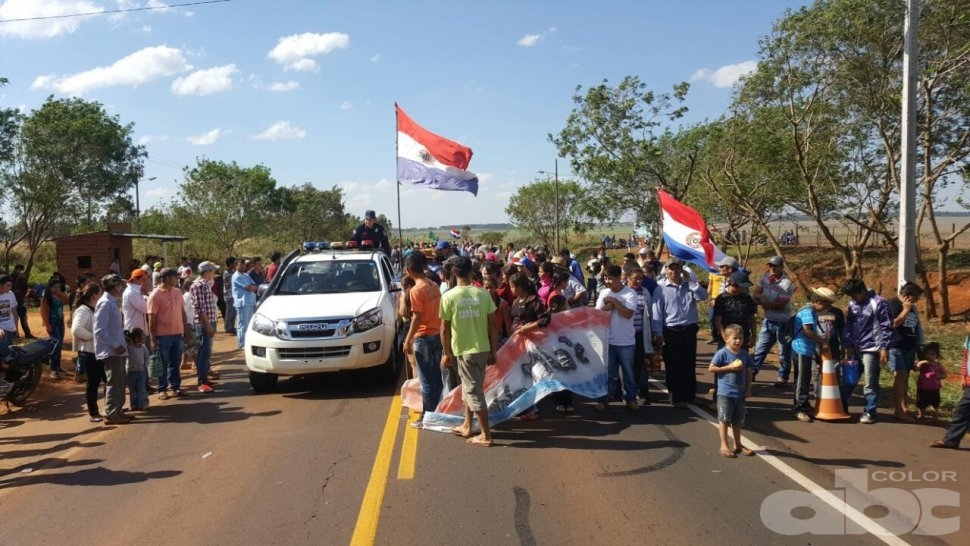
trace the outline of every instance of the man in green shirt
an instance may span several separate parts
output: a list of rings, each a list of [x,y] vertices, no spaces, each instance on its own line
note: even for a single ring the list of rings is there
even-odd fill
[[[483,387],[486,367],[494,363],[497,346],[497,329],[493,327],[492,315],[497,309],[488,291],[473,286],[471,278],[472,264],[468,257],[455,257],[452,269],[458,284],[443,294],[440,303],[441,333],[443,349],[442,366],[451,366],[455,359],[461,380],[462,396],[465,406],[465,419],[461,426],[452,428],[452,432],[467,438],[467,443],[478,446],[491,447],[492,441],[488,418],[488,411]],[[478,419],[481,431],[478,436],[471,437],[473,413]]]

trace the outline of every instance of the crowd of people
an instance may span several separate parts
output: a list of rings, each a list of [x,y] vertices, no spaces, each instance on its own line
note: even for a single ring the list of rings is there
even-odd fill
[[[707,302],[712,341],[718,348],[708,367],[715,378],[710,409],[717,414],[721,455],[729,458],[754,453],[739,441],[745,411],[744,401],[772,349],[778,345],[778,374],[772,386],[791,390],[792,418],[809,424],[815,420],[814,395],[820,391],[819,378],[823,358],[835,361],[842,409],[848,413],[856,383],[850,377],[858,375],[864,396],[859,424],[877,423],[880,369],[888,367],[893,376],[891,416],[905,422],[934,418],[938,409],[942,376],[939,344],[926,342],[916,306],[923,292],[916,283],[905,283],[894,298],[883,299],[858,279],[848,279],[840,289],[849,299],[846,310],[836,307],[837,293],[827,286],[813,287],[806,306],[794,308],[792,299],[795,287],[780,256],[769,257],[756,283],[736,259],[727,256],[716,264],[718,271],[703,285],[689,266],[673,256],[662,263],[646,246],[613,264],[603,247],[583,268],[567,248],[553,255],[547,248],[500,249],[491,246],[439,241],[430,259],[418,244],[399,249],[407,279],[400,312],[407,322],[404,347],[421,383],[424,409],[436,407],[445,387],[454,388],[447,345],[440,339],[443,299],[458,286],[476,287],[492,298],[491,323],[496,343],[477,347],[492,350],[509,338],[545,327],[556,312],[589,304],[610,313],[607,365],[608,395],[594,402],[594,410],[605,411],[614,400],[632,412],[655,401],[649,390],[649,373],[663,366],[668,402],[679,409],[697,401],[696,359],[699,328],[698,303]],[[953,433],[932,447],[954,447],[970,425],[970,395],[964,397],[954,418]],[[469,419],[478,412],[477,381],[467,384],[458,369]],[[574,411],[571,393],[561,392],[553,396],[557,412]],[[907,412],[911,374],[916,374],[916,417]],[[535,407],[519,415],[524,420],[539,418]],[[454,433],[467,437],[469,427],[455,428]],[[475,441],[491,445],[490,436]],[[964,385],[970,385],[964,363]],[[421,416],[411,425],[421,428]]]
[[[812,287],[807,306],[793,309],[794,286],[781,257],[769,257],[756,283],[734,257],[724,257],[703,285],[689,265],[674,256],[663,262],[645,245],[614,263],[608,255],[606,240],[584,268],[567,248],[554,253],[546,247],[495,246],[445,241],[391,246],[371,210],[364,221],[352,236],[387,251],[404,287],[399,310],[403,325],[399,342],[421,387],[423,408],[435,408],[445,392],[460,385],[466,409],[465,422],[452,430],[473,446],[492,446],[483,386],[485,370],[505,341],[548,326],[556,313],[588,304],[611,314],[607,352],[607,396],[593,402],[595,411],[606,411],[614,401],[633,412],[658,400],[650,392],[649,372],[663,369],[668,403],[679,409],[697,401],[696,366],[700,303],[707,302],[711,341],[718,346],[708,368],[715,378],[710,409],[717,414],[721,455],[729,458],[753,453],[739,441],[747,397],[771,350],[778,345],[778,369],[774,387],[792,390],[792,418],[807,423],[814,421],[813,396],[817,392],[821,359],[836,361],[842,411],[848,412],[856,376],[863,387],[862,425],[877,422],[880,368],[887,367],[893,374],[891,413],[900,422],[934,418],[939,408],[941,382],[945,374],[938,343],[927,343],[916,307],[923,290],[907,282],[892,299],[883,299],[858,279],[847,279],[841,290],[850,299],[845,311],[836,306],[836,292],[825,286]],[[72,292],[61,275],[52,276],[40,305],[46,331],[58,344],[51,361],[51,378],[62,378],[60,347],[64,338],[66,308],[71,310],[70,326],[77,354],[76,375],[87,375],[87,407],[91,422],[127,423],[131,411],[148,410],[150,392],[160,400],[183,396],[181,370],[196,367],[198,392],[212,393],[218,376],[210,367],[217,317],[221,314],[226,334],[236,335],[240,350],[255,307],[258,285],[271,281],[280,266],[280,253],[273,253],[266,268],[260,258],[226,258],[223,268],[207,260],[194,267],[184,256],[177,267],[168,267],[151,255],[125,278],[113,271],[100,279],[84,274]],[[13,275],[0,276],[0,353],[18,336],[17,323],[32,338],[20,293],[26,283],[18,266]],[[955,448],[970,425],[970,382],[965,361],[962,376],[966,394],[959,404],[949,434],[932,447]],[[573,395],[567,391],[554,395],[556,412],[574,412]],[[917,374],[917,416],[907,413],[911,374]],[[523,421],[540,418],[537,406],[518,415]],[[100,383],[106,383],[103,416],[97,407]],[[423,415],[410,425],[421,429]],[[476,418],[480,433],[472,436]]]

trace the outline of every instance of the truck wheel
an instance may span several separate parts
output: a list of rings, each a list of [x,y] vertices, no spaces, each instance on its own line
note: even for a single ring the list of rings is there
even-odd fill
[[[251,387],[258,393],[263,393],[272,392],[276,388],[279,376],[275,374],[262,373],[253,371],[250,371],[249,376]]]

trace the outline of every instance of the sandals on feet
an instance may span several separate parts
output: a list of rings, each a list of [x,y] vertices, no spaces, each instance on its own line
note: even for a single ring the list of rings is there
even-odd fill
[[[471,445],[483,447],[491,447],[493,444],[491,440],[485,440],[478,436],[467,438],[466,443]]]
[[[959,445],[949,444],[942,440],[937,440],[929,444],[929,447],[933,448],[954,449],[959,449]]]
[[[734,450],[735,455],[752,456],[756,455],[754,451],[746,447],[742,447]]]
[[[728,449],[722,449],[718,452],[722,457],[729,458],[736,458],[737,456],[734,452]]]
[[[456,426],[449,429],[452,434],[460,436],[464,438],[469,438],[471,434],[465,434],[460,427]]]

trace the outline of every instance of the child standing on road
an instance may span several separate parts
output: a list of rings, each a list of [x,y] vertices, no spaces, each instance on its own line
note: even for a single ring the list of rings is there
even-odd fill
[[[744,337],[742,327],[736,324],[730,324],[724,328],[723,338],[725,346],[716,352],[709,367],[709,372],[715,374],[717,383],[717,415],[720,444],[720,456],[728,458],[736,458],[739,453],[748,456],[754,455],[754,451],[742,445],[741,430],[745,415],[745,399],[754,364],[749,354],[743,349]],[[734,450],[729,448],[727,432],[728,426],[731,427],[734,439]]]
[[[945,368],[939,363],[940,353],[940,344],[933,342],[926,345],[923,350],[924,359],[917,363],[918,376],[917,381],[917,419],[922,420],[931,412],[934,421],[938,420],[937,414],[940,403],[940,393],[942,382],[946,375]]]
[[[128,354],[126,367],[131,411],[146,410],[149,405],[147,389],[147,365],[150,353],[145,345],[145,335],[142,329],[135,328],[125,333],[128,344]]]

